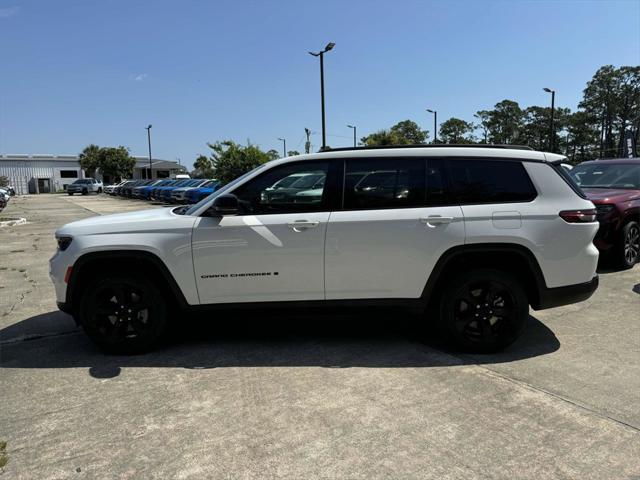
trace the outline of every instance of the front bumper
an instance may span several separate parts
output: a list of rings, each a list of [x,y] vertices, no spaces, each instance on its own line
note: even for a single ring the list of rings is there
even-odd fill
[[[537,305],[532,305],[535,310],[539,310],[557,307],[567,305],[584,301],[591,297],[598,287],[599,283],[599,276],[596,274],[591,281],[583,283],[553,288],[543,288],[539,293],[539,301]]]

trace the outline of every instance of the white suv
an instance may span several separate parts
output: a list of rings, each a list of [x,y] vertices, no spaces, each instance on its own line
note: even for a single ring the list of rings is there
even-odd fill
[[[83,195],[86,195],[92,192],[99,194],[103,192],[103,186],[102,182],[97,180],[93,178],[87,177],[89,178],[79,179],[68,185],[67,186],[66,191],[68,195],[72,195],[75,193],[79,193]]]
[[[598,250],[591,243],[598,229],[595,209],[562,168],[563,156],[510,147],[490,146],[422,146],[414,148],[365,148],[336,150],[275,160],[245,174],[193,206],[151,210],[90,218],[69,224],[56,231],[59,249],[49,263],[60,309],[70,313],[100,347],[111,352],[133,352],[151,348],[161,336],[176,312],[223,306],[345,306],[379,305],[418,308],[462,349],[491,352],[512,343],[523,329],[530,307],[541,309],[582,301],[596,291]],[[317,177],[309,189],[279,188],[283,179]]]

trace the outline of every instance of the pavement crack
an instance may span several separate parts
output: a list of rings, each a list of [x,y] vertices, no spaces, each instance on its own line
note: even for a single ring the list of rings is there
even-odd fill
[[[80,329],[76,329],[70,331],[49,333],[35,334],[30,334],[1,341],[0,340],[0,345],[9,345],[18,343],[26,341],[31,341],[54,337],[63,336],[80,333]]]
[[[631,429],[636,432],[640,432],[640,427],[635,426],[617,418],[611,416],[588,405],[581,403],[559,394],[553,392],[541,387],[536,386],[526,381],[508,376],[502,373],[492,369],[486,366],[475,363],[474,365],[486,371],[491,375],[505,380],[515,384],[552,397],[586,411],[603,419],[608,420]]]

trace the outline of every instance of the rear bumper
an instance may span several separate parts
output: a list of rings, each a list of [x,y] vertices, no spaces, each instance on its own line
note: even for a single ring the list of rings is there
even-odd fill
[[[538,305],[532,305],[535,310],[541,310],[580,302],[590,298],[597,289],[599,282],[599,278],[596,274],[589,282],[577,284],[554,288],[543,288],[539,293],[539,300]]]

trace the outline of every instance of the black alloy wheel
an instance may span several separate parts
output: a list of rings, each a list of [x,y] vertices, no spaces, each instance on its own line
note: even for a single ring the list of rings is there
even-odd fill
[[[473,271],[456,277],[449,283],[443,296],[440,319],[441,326],[447,336],[461,349],[482,353],[497,351],[512,343],[520,334],[528,317],[528,302],[526,296],[517,279],[508,273],[496,270],[483,269]]]
[[[141,353],[150,349],[159,341],[167,326],[167,305],[158,288],[147,280],[135,277],[110,277],[97,282],[88,287],[83,298],[81,319],[81,324],[88,335],[99,347],[110,353],[125,354]]]
[[[622,246],[621,257],[620,259],[623,267],[630,268],[638,262],[640,258],[640,225],[636,222],[629,222],[622,228]]]

